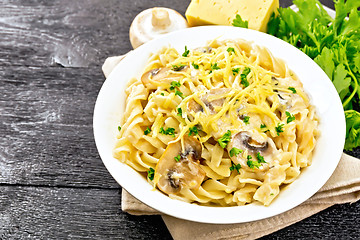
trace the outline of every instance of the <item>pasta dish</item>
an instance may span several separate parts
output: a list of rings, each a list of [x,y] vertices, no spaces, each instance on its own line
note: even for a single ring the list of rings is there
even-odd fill
[[[150,184],[171,198],[207,206],[235,206],[258,202],[266,206],[276,198],[282,188],[291,183],[300,175],[302,169],[310,165],[313,153],[319,133],[318,126],[319,120],[300,81],[282,60],[275,58],[267,49],[243,40],[212,40],[207,46],[189,50],[186,46],[184,53],[178,53],[175,48],[165,47],[150,57],[141,78],[133,78],[127,83],[125,109],[113,153],[114,157],[125,163],[146,177]]]

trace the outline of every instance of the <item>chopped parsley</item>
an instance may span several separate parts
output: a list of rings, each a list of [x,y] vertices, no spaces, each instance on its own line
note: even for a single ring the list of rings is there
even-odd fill
[[[265,162],[264,158],[260,153],[259,151],[256,156],[257,159],[259,163],[266,163],[266,160]]]
[[[174,137],[175,137],[175,129],[173,128],[167,128],[166,130],[162,127],[161,126],[159,133],[166,135],[170,135]]]
[[[150,168],[147,172],[148,174],[148,178],[152,181],[154,179],[154,175],[155,171],[151,166]]]
[[[230,46],[227,50],[227,52],[231,53],[231,52],[235,53],[235,49],[231,47]]]
[[[261,165],[259,162],[250,160],[247,160],[247,165],[252,169],[256,168],[254,167],[259,168]]]
[[[190,52],[187,48],[187,46],[185,46],[185,50],[183,54],[181,55],[184,57],[188,57],[188,56]]]
[[[178,156],[174,157],[175,161],[178,162],[180,161],[181,157],[180,155],[176,155]]]
[[[218,138],[218,142],[221,147],[224,148],[227,146],[231,139],[231,132],[229,129],[219,140]]]
[[[243,117],[243,121],[247,126],[249,123],[250,116],[249,118],[249,116],[245,116]]]
[[[193,61],[192,63],[192,67],[193,65],[194,69],[199,69],[199,65],[194,63]]]
[[[243,70],[243,71],[240,76],[241,80],[241,84],[242,84],[246,87],[250,86],[249,85],[249,83],[247,79],[248,74],[251,72],[251,69],[247,67]]]
[[[144,132],[144,135],[148,135],[151,131],[151,130],[148,126]]]
[[[179,108],[177,108],[177,113],[178,111],[177,115],[182,117],[182,110],[179,106]]]
[[[261,124],[260,127],[261,129],[266,128],[268,127],[264,124]]]
[[[179,65],[172,65],[172,70],[177,71],[179,71],[183,69],[183,67],[184,69],[186,65],[182,64],[177,64]]]
[[[285,113],[287,117],[287,123],[289,123],[295,120],[295,116],[290,114],[287,110]]]
[[[239,14],[236,14],[235,20],[234,18],[232,24],[235,28],[236,27],[248,28],[248,21],[243,21]]]
[[[230,171],[236,170],[239,174],[240,173],[239,170],[241,167],[241,165],[240,164],[236,164],[236,166],[233,162],[232,165],[229,169],[230,169]]]
[[[180,87],[181,86],[180,82],[176,81],[172,81],[169,89],[172,90],[173,90],[177,87]]]
[[[198,135],[198,130],[196,126],[192,126],[194,127],[190,127],[189,130],[189,135],[188,133],[189,136],[193,135],[195,135],[193,136]]]
[[[292,91],[294,93],[296,93],[297,92],[295,88],[293,87],[289,87],[288,89]]]
[[[118,131],[121,131],[121,126],[118,126]]]
[[[184,98],[183,93],[180,91],[176,90],[175,93],[175,95],[177,95],[181,97],[182,98]]]
[[[213,63],[215,64],[211,64],[211,69],[210,73],[214,70],[218,70],[221,68],[217,66],[217,63]]]
[[[165,94],[163,93],[160,94],[163,96],[165,96]]]
[[[230,157],[236,156],[244,151],[235,147],[234,147],[229,151]]]
[[[275,128],[275,129],[276,130],[278,137],[280,133],[283,132],[283,128],[284,124],[278,123],[278,124]]]
[[[232,72],[234,76],[239,73],[240,68],[234,68],[233,67]]]

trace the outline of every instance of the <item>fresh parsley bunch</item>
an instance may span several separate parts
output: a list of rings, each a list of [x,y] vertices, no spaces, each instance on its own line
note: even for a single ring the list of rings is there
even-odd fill
[[[298,48],[314,60],[324,71],[332,81],[342,101],[346,119],[346,135],[345,150],[351,150],[356,147],[360,146],[360,103],[359,99],[360,95],[360,14],[358,10],[360,6],[360,0],[335,0],[335,7],[336,15],[335,20],[331,18],[318,0],[294,0],[293,2],[299,9],[298,13],[289,8],[279,8],[279,16],[273,15],[268,24],[268,33],[273,35],[289,43]]]

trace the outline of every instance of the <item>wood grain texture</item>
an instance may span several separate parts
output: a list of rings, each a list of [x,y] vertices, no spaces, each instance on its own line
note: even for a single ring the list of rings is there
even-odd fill
[[[0,239],[170,239],[170,235],[159,216],[149,216],[135,217],[120,211],[120,187],[112,178],[103,165],[98,155],[93,138],[92,119],[94,104],[104,79],[100,68],[106,57],[125,53],[131,49],[128,32],[132,20],[139,12],[150,7],[161,6],[173,8],[183,14],[190,0],[162,0],[158,1],[138,0],[80,0],[76,1],[68,0],[0,0],[0,176]],[[325,239],[356,239],[360,234],[360,230],[353,226],[360,221],[359,203],[335,206],[292,226],[265,237],[262,239]],[[280,0],[281,7],[290,6],[290,0]],[[328,7],[334,6],[331,0],[321,0]],[[360,157],[360,150],[357,149],[349,154]]]
[[[169,1],[165,0],[151,1],[127,0],[123,1],[113,0],[83,0],[75,1],[71,0],[43,1],[39,0],[33,1],[20,1],[3,1],[0,11],[0,33],[2,40],[0,44],[0,65],[45,66],[54,66],[58,64],[67,67],[76,67],[99,66],[109,56],[124,54],[132,49],[129,40],[128,31],[133,18],[144,9],[157,6],[170,7],[184,13],[190,0]]]
[[[0,187],[0,239],[170,239],[171,237],[167,231],[163,231],[164,227],[160,216],[135,217],[121,212],[119,208],[121,195],[119,189],[85,189],[37,187]]]
[[[119,188],[117,184],[108,173],[98,155],[93,137],[92,122],[93,110],[97,94],[103,82],[103,77],[100,68],[84,68],[80,69],[55,67],[30,67],[16,66],[10,67],[0,66],[0,92],[5,93],[0,96],[0,160],[1,168],[0,179],[1,183],[58,186],[86,186]]]

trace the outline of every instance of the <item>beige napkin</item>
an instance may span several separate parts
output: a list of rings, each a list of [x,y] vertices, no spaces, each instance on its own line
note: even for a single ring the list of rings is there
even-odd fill
[[[248,223],[219,225],[198,223],[179,219],[163,214],[162,217],[172,236],[175,240],[186,239],[255,239],[269,234],[306,218],[336,204],[349,203],[353,203],[360,199],[360,160],[344,153],[334,173],[324,186],[312,197],[302,204],[282,214],[269,218]],[[121,205],[123,211],[127,212],[134,215],[152,215],[161,213],[147,206],[135,198],[123,189]],[[107,58],[103,66],[103,71],[106,77],[107,77],[115,66],[122,60],[124,56]]]

